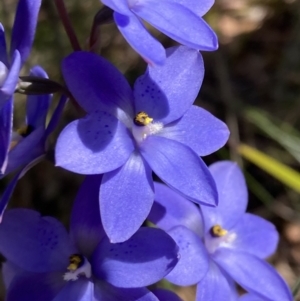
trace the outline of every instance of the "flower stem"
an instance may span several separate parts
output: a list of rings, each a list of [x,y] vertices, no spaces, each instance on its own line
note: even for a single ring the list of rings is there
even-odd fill
[[[81,48],[76,35],[74,31],[67,13],[67,11],[63,0],[54,0],[57,10],[64,27],[67,34],[69,38],[71,44],[74,51],[78,51],[82,49]]]

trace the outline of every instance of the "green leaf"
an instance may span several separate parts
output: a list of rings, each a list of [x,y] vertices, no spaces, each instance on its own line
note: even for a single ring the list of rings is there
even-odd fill
[[[294,190],[300,194],[300,173],[264,153],[259,151],[256,149],[242,143],[238,148],[238,152],[246,159],[274,177],[281,182]]]

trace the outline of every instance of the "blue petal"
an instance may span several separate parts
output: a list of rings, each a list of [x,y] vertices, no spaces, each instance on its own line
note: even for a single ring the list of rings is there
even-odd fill
[[[94,283],[86,279],[81,278],[77,280],[73,282],[74,281],[69,281],[57,295],[52,301],[68,301],[66,300],[75,301],[93,301],[94,299]]]
[[[115,243],[124,241],[131,237],[139,228],[145,220],[150,211],[154,198],[152,175],[151,170],[141,157],[137,154],[133,153],[126,163],[120,168],[109,173],[104,174],[100,190],[100,210],[104,228],[111,242]]]
[[[39,162],[44,159],[44,156],[41,156],[34,159],[34,160],[24,167],[17,173],[11,181],[6,187],[1,197],[0,202],[0,223],[1,223],[3,216],[5,210],[8,204],[10,198],[14,190],[19,179],[30,169]]]
[[[12,98],[1,108],[0,109],[0,175],[5,173],[8,161],[8,153],[10,145],[11,139],[12,130],[13,114],[13,100]]]
[[[201,280],[197,286],[196,301],[227,301],[231,300],[232,295],[231,288],[226,278],[222,272],[219,268],[214,262],[210,260],[209,269],[205,277]]]
[[[95,300],[99,301],[103,300],[108,301],[121,301],[119,300],[126,301],[159,301],[155,296],[155,295],[145,288],[119,288],[99,280],[95,280]],[[174,300],[169,300],[172,301]]]
[[[6,212],[0,225],[0,251],[7,259],[21,268],[28,271],[37,272],[65,271],[68,261],[68,257],[72,254],[77,252],[71,245],[69,241],[68,235],[63,225],[53,218],[49,217],[41,217],[40,214],[32,210],[24,209],[14,209]]]
[[[8,67],[7,49],[6,44],[5,35],[5,31],[3,26],[0,22],[0,61],[6,65]]]
[[[177,285],[184,286],[192,285],[198,283],[206,274],[208,270],[209,266],[209,261],[208,254],[200,237],[195,234],[194,232],[183,226],[177,226],[168,231],[168,233],[175,241],[179,247],[180,258],[178,263],[175,267],[166,277],[167,280],[172,283]]]
[[[134,15],[125,15],[114,12],[114,18],[115,22],[118,28],[124,37],[134,50],[138,52],[142,56],[145,61],[151,65],[162,65],[165,61],[166,57],[166,53],[164,48],[148,31],[140,20]]]
[[[12,32],[11,45],[10,51],[11,57],[16,49],[20,52],[22,64],[24,63],[28,56],[30,52],[36,28],[38,15],[41,3],[41,0],[20,0],[18,5]]]
[[[44,127],[40,127],[34,131],[29,135],[16,144],[10,151],[8,155],[8,162],[7,167],[5,172],[6,174],[10,173],[23,166],[28,164],[45,153],[45,143],[44,138],[45,132]]]
[[[196,205],[184,198],[166,185],[154,182],[155,196],[155,200],[148,218],[150,221],[166,231],[173,227],[182,225],[186,227],[194,232],[200,236],[202,236],[203,232],[203,224],[201,215],[199,210]]]
[[[67,97],[64,95],[62,95],[57,106],[54,111],[48,125],[46,130],[45,137],[52,133],[52,132],[56,127],[59,120],[63,111],[65,105],[67,101]]]
[[[246,290],[251,293],[256,294],[265,299],[271,301],[292,301],[293,299],[292,295],[286,283],[272,266],[266,262],[252,255],[243,252],[239,252],[224,248],[217,251],[214,255],[214,259],[232,278]]]
[[[133,97],[131,88],[125,78],[116,67],[100,56],[89,52],[75,52],[65,58],[62,64],[62,72],[66,83],[73,96],[83,109],[90,113],[95,112],[98,110],[105,111],[113,115],[118,116],[117,108],[120,108],[130,116],[133,117]]]
[[[11,98],[16,88],[19,78],[19,74],[21,66],[21,59],[20,55],[18,51],[15,51],[12,64],[10,68],[5,81],[0,89],[0,109],[2,108],[4,104],[8,101],[9,98]]]
[[[126,242],[114,244],[110,243],[108,239],[102,240],[95,251],[92,261],[95,276],[106,281],[115,286],[126,288],[133,288],[144,287],[155,283],[165,277],[174,267],[178,261],[178,249],[173,239],[162,230],[154,228],[142,228]]]
[[[34,129],[39,128],[37,127],[41,126],[45,127],[46,119],[48,110],[50,103],[51,95],[47,94],[49,95],[32,95],[27,97],[26,111],[26,115],[27,123],[30,126]],[[46,78],[48,77],[46,73],[41,67],[37,66],[33,68],[32,67],[30,74],[32,76],[34,76],[42,78]]]
[[[19,274],[23,273],[25,271],[19,267],[11,262],[9,261],[4,261],[6,262],[2,263],[2,274],[3,280],[6,290],[8,289],[13,279]]]
[[[276,229],[274,225],[268,221],[258,216],[252,214],[246,213],[239,221],[230,231],[231,232],[236,234],[236,239],[231,243],[229,247],[235,249],[239,251],[243,251],[251,254],[263,259],[273,254],[276,250],[279,238],[279,234]]]
[[[200,156],[206,156],[218,150],[227,142],[229,135],[229,131],[226,125],[207,111],[197,106],[192,106],[183,116],[181,119],[172,123],[165,127],[159,135],[182,143],[188,146],[196,152]]]
[[[227,161],[221,161],[211,165],[209,169],[216,183],[219,197],[219,204],[217,208],[211,209],[207,207],[201,207],[203,215],[206,233],[210,230],[212,226],[218,224],[229,231],[238,221],[243,215],[246,209],[248,198],[247,188],[244,177],[239,167],[235,162]]]
[[[256,295],[250,294],[245,294],[238,300],[241,301],[265,301],[267,300]]]
[[[62,277],[62,273],[23,273],[15,277],[12,282],[8,290],[6,298],[7,301],[52,301],[56,295],[65,283]]]
[[[100,217],[99,200],[99,192],[100,184],[102,176],[97,175],[95,176],[87,176],[80,188],[78,192],[72,208],[71,218],[70,223],[70,235],[79,251],[86,256],[90,257],[98,244],[105,235],[102,225]]]
[[[195,49],[209,51],[218,49],[218,42],[217,37],[213,31],[201,17],[197,16],[194,12],[172,0],[143,0],[142,4],[132,5],[131,10],[137,15],[152,25],[171,38],[182,44]]]
[[[85,118],[70,123],[62,132],[57,140],[56,151],[56,165],[71,171],[83,174],[101,174],[115,169],[124,164],[134,149],[133,142],[126,127],[114,117],[104,112],[100,112],[96,114],[89,115]]]
[[[161,301],[182,301],[182,299],[173,292],[165,289],[157,289],[153,290],[154,295]]]
[[[149,67],[143,76],[139,77],[135,83],[134,87],[135,107],[135,112],[144,111],[156,121],[160,121],[166,124],[180,118],[190,108],[197,96],[201,86],[204,74],[204,66],[201,54],[194,50],[183,46],[177,47],[167,48],[167,60],[163,66]]]
[[[187,198],[197,203],[211,206],[215,206],[218,202],[218,198],[215,184],[205,164],[191,149],[176,141],[156,136],[149,136],[141,145],[141,152],[144,157],[154,172],[168,185]]]

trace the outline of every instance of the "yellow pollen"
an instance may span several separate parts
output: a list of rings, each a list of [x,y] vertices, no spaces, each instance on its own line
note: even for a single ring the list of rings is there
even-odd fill
[[[145,112],[142,111],[140,112],[136,115],[134,119],[134,123],[139,126],[145,126],[152,122],[153,120],[153,118],[149,117],[149,115]]]
[[[83,259],[81,255],[77,254],[74,254],[70,256],[69,259],[70,264],[69,265],[67,268],[69,271],[74,271],[78,269],[83,262]]]
[[[26,136],[26,135],[28,132],[28,126],[24,125],[26,126],[23,126],[17,130],[17,133],[21,136]]]
[[[226,235],[228,231],[225,229],[224,229],[219,225],[215,225],[211,228],[211,232],[212,236],[217,237],[221,237]]]

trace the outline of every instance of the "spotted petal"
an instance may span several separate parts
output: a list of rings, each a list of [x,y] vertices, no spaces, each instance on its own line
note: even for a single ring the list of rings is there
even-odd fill
[[[175,241],[179,247],[180,257],[178,264],[176,266],[166,277],[167,280],[177,285],[186,286],[195,284],[199,282],[206,274],[208,270],[209,266],[209,261],[208,254],[200,237],[198,236],[192,231],[185,227],[181,226],[177,226],[168,231],[168,233]]]
[[[166,124],[171,122],[179,118],[190,108],[197,96],[201,86],[204,74],[204,66],[202,56],[198,51],[182,46],[172,47],[167,49],[167,59],[164,65],[153,67],[149,66],[145,74],[137,79],[134,86],[135,112],[145,111],[151,117],[156,121],[160,121]]]
[[[56,165],[71,171],[83,174],[101,174],[115,169],[124,164],[132,152],[134,148],[132,140],[129,135],[126,127],[113,116],[102,111],[97,114],[89,115],[85,118],[72,122],[63,130],[58,139],[56,147]]]
[[[70,244],[67,233],[63,225],[53,218],[49,217],[41,217],[40,214],[32,210],[24,209],[14,209],[6,212],[0,225],[0,252],[10,261],[27,271],[38,272],[63,271],[65,270],[69,255],[77,252]]]
[[[132,288],[144,287],[155,283],[165,277],[174,267],[178,260],[178,249],[173,239],[162,230],[153,228],[142,228],[126,242],[115,244],[111,244],[108,239],[103,239],[95,251],[92,261],[95,276],[100,278],[117,287]]]

